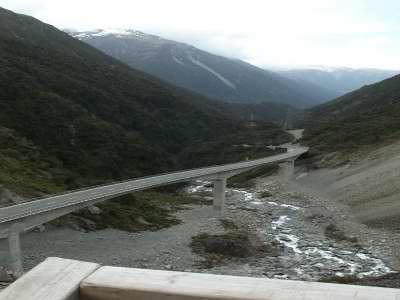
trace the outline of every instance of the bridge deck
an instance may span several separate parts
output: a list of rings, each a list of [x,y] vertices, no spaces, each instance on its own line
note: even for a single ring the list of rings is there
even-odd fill
[[[260,159],[231,164],[170,173],[161,175],[151,176],[128,181],[71,192],[21,204],[3,208],[0,208],[0,224],[53,210],[93,201],[97,199],[112,198],[132,192],[149,188],[207,177],[214,174],[223,173],[236,170],[250,168],[265,164],[284,161],[307,152],[308,148],[299,147],[282,154]]]
[[[15,275],[18,276],[23,273],[23,269],[20,242],[20,233],[40,225],[77,210],[84,208],[102,201],[133,192],[150,188],[179,182],[190,181],[196,179],[209,179],[214,181],[214,207],[218,210],[220,214],[224,214],[224,206],[226,179],[231,176],[259,166],[271,163],[277,163],[289,160],[293,160],[308,150],[308,148],[298,147],[289,150],[285,153],[278,155],[256,160],[218,166],[183,171],[153,176],[86,189],[75,191],[53,196],[46,198],[0,209],[0,238],[8,238],[9,242],[9,263]]]

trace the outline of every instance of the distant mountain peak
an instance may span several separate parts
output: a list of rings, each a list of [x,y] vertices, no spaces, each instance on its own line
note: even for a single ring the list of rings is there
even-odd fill
[[[114,36],[120,38],[133,38],[131,37],[138,38],[151,38],[159,40],[161,39],[160,37],[153,35],[146,34],[140,31],[132,29],[116,28],[107,28],[105,29],[97,29],[86,31],[64,30],[69,34],[74,37],[81,40],[89,38],[100,37]]]
[[[203,95],[210,98],[222,100],[228,102],[254,103],[263,102],[272,102],[283,103],[299,107],[308,107],[336,97],[337,95],[328,90],[300,80],[293,80],[285,78],[276,73],[267,71],[242,61],[213,54],[194,47],[188,44],[167,39],[157,36],[130,29],[100,29],[84,32],[67,32],[72,36],[89,44],[137,69],[153,75],[172,84]]]
[[[302,68],[297,68],[287,69],[279,71],[281,75],[294,80],[301,79],[325,88],[333,90],[340,95],[359,89],[363,86],[373,84],[394,76],[400,73],[400,71],[366,68],[360,69],[345,67],[316,65]]]
[[[306,67],[303,69],[308,69],[321,71],[328,72],[332,73],[338,71],[351,71],[355,70],[355,69],[347,67],[339,66],[318,65],[317,65],[311,65]]]

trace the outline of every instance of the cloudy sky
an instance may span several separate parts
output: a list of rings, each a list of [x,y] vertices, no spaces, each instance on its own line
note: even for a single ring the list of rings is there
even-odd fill
[[[400,0],[213,0],[44,0],[0,0],[0,6],[22,13],[28,14],[62,29],[66,28],[82,30],[101,28],[130,28],[189,43],[205,50],[227,56],[239,58],[260,66],[298,66],[319,65],[400,69]]]

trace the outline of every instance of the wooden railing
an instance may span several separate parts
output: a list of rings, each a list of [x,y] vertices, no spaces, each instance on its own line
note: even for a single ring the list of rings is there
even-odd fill
[[[102,267],[96,264],[56,258],[49,258],[19,279],[0,294],[0,300],[173,300],[305,300],[400,300],[400,290],[396,289],[296,281],[205,274],[110,267]]]

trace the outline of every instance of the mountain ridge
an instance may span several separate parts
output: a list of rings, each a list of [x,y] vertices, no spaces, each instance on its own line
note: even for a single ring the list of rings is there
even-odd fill
[[[400,75],[398,75],[375,84],[366,86],[360,89],[306,111],[303,123],[306,129],[304,133],[304,142],[312,146],[312,152],[315,154],[323,154],[335,152],[350,154],[361,149],[374,148],[380,145],[400,140],[400,122],[398,116],[400,112]]]
[[[316,85],[329,89],[336,93],[338,97],[350,92],[354,91],[364,86],[376,83],[394,76],[400,74],[400,70],[389,70],[369,68],[355,68],[341,67],[319,66],[309,66],[311,67],[279,70],[276,71],[283,76],[294,80],[299,79],[305,80]]]
[[[55,28],[36,19],[0,8],[0,139],[5,141],[0,148],[0,183],[28,194],[39,194],[160,173],[192,165],[190,161],[179,160],[179,152],[188,147],[208,141],[218,140],[229,134],[246,130],[241,124],[222,114],[220,105],[199,95],[177,88],[141,71],[136,70]],[[273,142],[290,139],[288,135],[274,125],[265,123],[260,128],[259,134],[263,135],[266,141]],[[240,153],[236,153],[226,159],[241,159]],[[198,156],[196,164],[202,164],[202,158]]]
[[[184,43],[174,41],[132,30],[105,30],[100,29],[86,32],[66,30],[69,34],[136,68],[158,77],[170,83],[201,94],[210,98],[230,102],[252,103],[257,102],[275,102],[288,104],[297,107],[307,107],[334,98],[335,94],[330,91],[304,81],[293,81],[272,72],[257,67],[240,60],[212,54]]]

